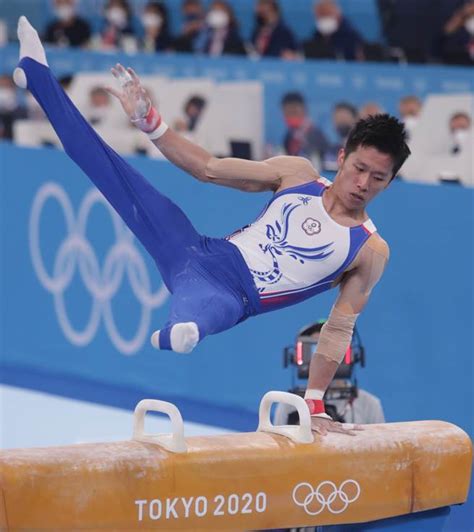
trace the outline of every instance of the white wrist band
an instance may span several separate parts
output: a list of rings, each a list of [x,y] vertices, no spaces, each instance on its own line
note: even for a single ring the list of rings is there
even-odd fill
[[[155,130],[150,133],[146,134],[150,140],[156,140],[162,136],[168,129],[168,125],[163,121],[161,121],[161,124]]]
[[[321,400],[322,400],[325,392],[321,390],[315,389],[307,389],[305,392],[304,399]]]

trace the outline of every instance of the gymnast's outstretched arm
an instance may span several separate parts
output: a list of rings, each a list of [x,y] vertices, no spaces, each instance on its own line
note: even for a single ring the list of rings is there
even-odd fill
[[[327,431],[348,432],[342,425],[331,421],[324,412],[323,395],[331,382],[352,338],[353,329],[356,320],[368,301],[372,290],[381,277],[389,257],[389,248],[387,243],[375,232],[367,241],[360,251],[356,259],[354,268],[343,276],[338,297],[327,321],[322,328],[319,339],[316,352],[310,363],[308,385],[305,397],[311,412],[313,429],[324,435]]]
[[[119,64],[111,71],[121,85],[121,89],[105,87],[111,94],[119,99],[125,112],[136,126],[149,135],[150,139],[168,160],[202,182],[212,183],[250,192],[255,192],[268,190],[276,191],[320,178],[319,175],[308,160],[300,157],[281,156],[258,162],[235,158],[216,158],[204,149],[167,127],[162,120],[157,110],[152,107],[150,99],[137,76],[132,69],[126,69]]]

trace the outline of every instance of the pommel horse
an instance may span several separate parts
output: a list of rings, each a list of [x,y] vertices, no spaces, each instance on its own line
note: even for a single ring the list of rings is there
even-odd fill
[[[304,400],[295,395],[281,392],[268,392],[261,400],[257,432],[213,436],[185,438],[183,421],[177,406],[163,401],[143,400],[135,408],[133,435],[131,441],[0,451],[0,529],[5,531],[24,530],[146,530],[248,530],[365,522],[462,503],[467,499],[472,465],[472,445],[469,436],[455,425],[440,421],[426,421],[367,425],[355,437],[334,433],[322,437],[312,433],[309,413]],[[276,426],[271,423],[270,408],[276,402],[289,403],[299,411],[299,426]],[[147,435],[144,430],[145,415],[150,410],[170,416],[172,430],[170,434]]]

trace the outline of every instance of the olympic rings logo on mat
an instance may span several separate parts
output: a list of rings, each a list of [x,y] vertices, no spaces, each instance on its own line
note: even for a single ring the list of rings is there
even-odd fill
[[[110,339],[116,348],[122,353],[128,355],[135,353],[142,347],[149,333],[152,310],[164,304],[169,294],[164,284],[152,294],[150,279],[143,257],[135,245],[132,234],[98,190],[92,188],[83,199],[76,218],[70,199],[62,187],[49,181],[39,189],[33,201],[29,224],[29,241],[31,257],[36,274],[43,287],[53,295],[56,314],[62,331],[71,343],[78,346],[84,346],[90,343],[96,335],[102,317]],[[48,273],[44,264],[40,246],[40,222],[43,209],[47,200],[55,200],[61,208],[65,219],[67,234],[65,238],[60,244],[54,262],[52,276]],[[111,306],[111,302],[121,286],[124,276],[128,277],[131,290],[141,305],[140,321],[135,334],[131,339],[124,338],[120,333],[115,322]],[[105,206],[111,217],[116,241],[107,252],[101,269],[96,253],[86,237],[86,227],[91,208],[97,204]],[[67,313],[64,296],[74,277],[77,269],[88,292],[93,298],[91,310],[87,324],[79,330],[73,326]]]
[[[322,481],[315,489],[310,483],[304,482],[298,484],[293,490],[292,496],[294,501],[298,506],[303,507],[307,514],[312,515],[319,515],[326,507],[332,514],[338,514],[344,512],[351,503],[358,499],[361,491],[359,483],[351,478],[341,483],[339,489],[332,481]]]

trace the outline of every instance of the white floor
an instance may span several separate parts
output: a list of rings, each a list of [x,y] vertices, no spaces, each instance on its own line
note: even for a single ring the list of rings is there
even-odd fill
[[[34,447],[64,445],[78,443],[129,440],[132,434],[133,422],[133,413],[121,409],[87,403],[23,389],[1,385],[0,390],[0,448]],[[203,435],[228,433],[232,431],[194,423],[185,422],[185,436]],[[166,433],[171,431],[171,424],[167,418],[148,416],[145,423],[146,431],[150,433]]]

